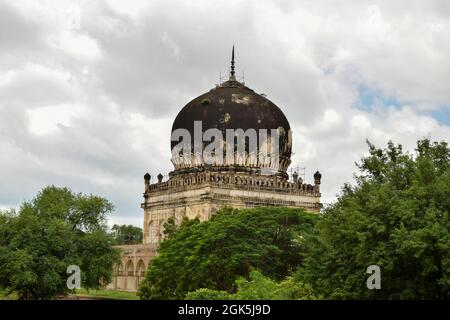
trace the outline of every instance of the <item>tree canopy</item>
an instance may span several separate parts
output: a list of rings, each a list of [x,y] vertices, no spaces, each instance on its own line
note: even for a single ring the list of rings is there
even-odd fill
[[[359,169],[354,187],[348,184],[344,186],[337,202],[325,209],[316,225],[314,234],[308,237],[305,263],[296,274],[296,279],[312,284],[315,289],[327,298],[350,299],[450,299],[450,222],[449,218],[450,200],[450,151],[446,142],[431,142],[427,139],[418,141],[415,155],[403,151],[401,145],[394,145],[391,141],[386,149],[380,149],[369,143],[369,156],[365,157],[357,165]],[[366,286],[366,268],[371,265],[378,265],[381,270],[381,290],[369,290]]]
[[[252,268],[258,268],[264,275],[277,280],[282,279],[292,272],[301,262],[302,241],[300,241],[313,227],[316,215],[298,209],[276,208],[240,209],[224,208],[215,214],[209,221],[201,222],[197,220],[185,220],[178,229],[171,220],[165,227],[167,237],[161,244],[157,256],[153,261],[144,281],[141,285],[139,294],[142,299],[183,299],[188,292],[203,288],[233,292],[236,288],[235,281],[240,276],[247,276]]]
[[[68,292],[66,281],[69,276],[66,272],[69,265],[76,265],[80,267],[82,285],[86,288],[97,288],[111,281],[112,267],[119,257],[119,252],[112,248],[112,239],[106,232],[106,216],[113,210],[113,205],[105,199],[91,195],[76,194],[67,188],[60,188],[51,186],[45,188],[31,201],[23,203],[17,212],[13,210],[0,213],[0,286],[10,292],[16,292],[20,299],[51,299]]]
[[[142,243],[143,236],[143,232],[141,228],[131,225],[119,225],[115,224],[112,228],[112,235],[114,239],[114,243],[117,245],[123,245],[138,244]]]

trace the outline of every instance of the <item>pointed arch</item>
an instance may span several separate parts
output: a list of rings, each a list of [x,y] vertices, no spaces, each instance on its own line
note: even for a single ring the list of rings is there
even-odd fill
[[[119,262],[116,266],[116,275],[118,276],[122,276],[124,274],[124,270],[122,262]]]
[[[141,258],[137,264],[136,271],[136,275],[140,277],[144,277],[146,272],[145,264]]]
[[[129,260],[128,261],[126,265],[126,269],[125,271],[127,276],[134,276],[134,264],[132,260],[131,259]]]
[[[164,229],[164,223],[167,221],[163,220],[161,222],[160,220],[159,227],[159,241],[162,241],[163,240],[165,236]]]
[[[150,221],[148,227],[149,236],[148,234],[149,243],[158,243],[159,241],[159,227],[157,221]]]

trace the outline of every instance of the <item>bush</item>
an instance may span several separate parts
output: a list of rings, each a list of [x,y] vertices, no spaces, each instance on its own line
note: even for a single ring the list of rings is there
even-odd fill
[[[199,289],[186,295],[185,299],[190,300],[304,300],[319,299],[310,285],[294,281],[293,277],[289,277],[279,282],[277,282],[265,276],[258,270],[252,270],[249,275],[249,279],[242,277],[238,278],[235,283],[237,288],[237,292],[233,294],[223,291],[219,291],[208,289]]]
[[[205,288],[201,288],[191,292],[190,292],[186,295],[185,300],[230,300],[232,295],[225,291],[221,291],[213,290]]]

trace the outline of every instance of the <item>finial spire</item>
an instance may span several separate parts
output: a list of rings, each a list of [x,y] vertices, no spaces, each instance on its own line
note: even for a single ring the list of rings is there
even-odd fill
[[[230,78],[233,78],[234,80],[235,70],[234,72],[235,67],[234,54],[234,46],[233,44],[232,50],[232,54],[231,67]]]

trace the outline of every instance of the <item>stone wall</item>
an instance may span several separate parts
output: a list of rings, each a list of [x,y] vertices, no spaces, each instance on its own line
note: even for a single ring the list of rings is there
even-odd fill
[[[112,282],[106,287],[110,289],[129,291],[137,291],[139,284],[145,276],[145,274],[148,269],[151,260],[156,254],[157,245],[147,244],[139,244],[135,245],[129,245],[115,246],[122,251],[122,255],[120,263],[116,265],[114,269]]]

